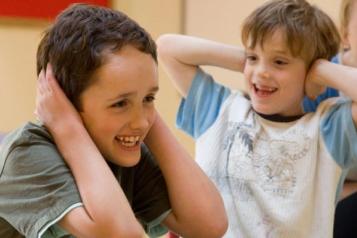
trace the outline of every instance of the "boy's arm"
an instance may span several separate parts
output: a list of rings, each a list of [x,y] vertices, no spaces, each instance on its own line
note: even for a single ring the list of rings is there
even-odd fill
[[[341,200],[344,199],[353,194],[356,193],[357,189],[357,182],[353,181],[345,181],[344,186],[343,184],[343,189],[342,191],[339,199]]]
[[[156,159],[165,179],[167,185],[172,211],[163,222],[169,228],[184,237],[203,237],[207,238],[214,237],[222,237],[227,228],[227,219],[223,202],[218,191],[214,185],[180,144],[162,120],[158,114],[156,121],[150,130],[145,140],[146,145],[148,146]]]
[[[157,41],[158,51],[159,57],[165,69],[170,77],[173,81],[177,89],[183,97],[187,96],[190,87],[198,66],[205,65],[217,66],[236,71],[243,72],[245,61],[245,54],[243,50],[235,46],[220,43],[200,38],[188,36],[171,34],[162,35]]]
[[[124,194],[121,188],[113,174],[84,127],[78,114],[59,87],[52,74],[51,68],[47,66],[46,75],[42,71],[39,77],[38,95],[36,105],[36,114],[45,124],[53,136],[59,150],[69,166],[75,178],[84,206],[76,208],[67,213],[59,222],[61,226],[76,237],[142,237],[144,232],[141,226],[136,219]]]
[[[352,115],[355,126],[357,127],[357,68],[332,63],[326,60],[320,59],[315,61],[309,72],[308,77],[307,75],[306,92],[307,96],[312,97],[319,94],[322,89],[327,86],[328,87],[334,88],[341,92],[345,95],[352,99]]]

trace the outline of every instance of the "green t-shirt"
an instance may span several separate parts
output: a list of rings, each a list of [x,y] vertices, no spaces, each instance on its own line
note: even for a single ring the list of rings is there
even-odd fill
[[[63,216],[75,207],[83,206],[78,189],[70,171],[56,147],[51,136],[45,128],[37,124],[27,123],[22,127],[12,132],[4,139],[0,148],[0,238],[35,237],[55,238],[64,237],[72,237],[56,224]],[[120,167],[113,164],[109,164],[120,184],[137,218],[150,236],[156,236],[164,234],[167,230],[160,223],[171,210],[165,181],[160,170],[146,146],[143,145],[141,150],[142,158],[136,166],[128,168]]]

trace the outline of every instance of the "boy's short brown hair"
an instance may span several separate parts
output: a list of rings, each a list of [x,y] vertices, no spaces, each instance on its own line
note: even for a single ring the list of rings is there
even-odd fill
[[[243,24],[242,31],[242,42],[246,47],[253,48],[259,43],[262,48],[266,37],[270,37],[277,29],[284,30],[287,44],[293,56],[298,56],[304,59],[308,68],[314,60],[319,58],[330,59],[338,52],[340,41],[340,37],[337,28],[329,16],[315,6],[313,6],[304,0],[273,0],[266,3],[251,13],[246,19]]]
[[[157,63],[156,46],[150,35],[134,21],[123,13],[107,8],[83,4],[75,4],[63,11],[56,19],[54,23],[46,32],[39,45],[37,53],[37,73],[39,74],[42,69],[46,69],[47,64],[51,63],[54,74],[64,92],[77,109],[81,109],[79,98],[81,94],[93,81],[92,76],[95,70],[99,68],[105,62],[105,56],[109,53],[116,52],[126,45],[130,45],[145,53],[150,54]]]

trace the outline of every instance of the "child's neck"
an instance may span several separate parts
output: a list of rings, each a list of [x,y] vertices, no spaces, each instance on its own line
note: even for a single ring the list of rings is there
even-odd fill
[[[265,119],[270,121],[277,122],[290,122],[295,121],[303,117],[303,114],[299,115],[289,116],[285,116],[277,114],[269,115],[263,114],[256,112],[259,115]]]

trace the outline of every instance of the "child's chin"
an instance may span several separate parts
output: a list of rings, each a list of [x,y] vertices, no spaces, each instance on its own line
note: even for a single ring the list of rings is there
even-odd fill
[[[134,156],[123,156],[119,158],[116,158],[109,160],[113,163],[119,166],[124,167],[132,167],[138,164],[140,160],[140,155],[136,156],[136,155]]]
[[[254,111],[260,114],[268,115],[272,115],[277,113],[275,112],[269,108],[264,107],[260,107],[256,105],[255,107],[253,104],[253,107]]]

